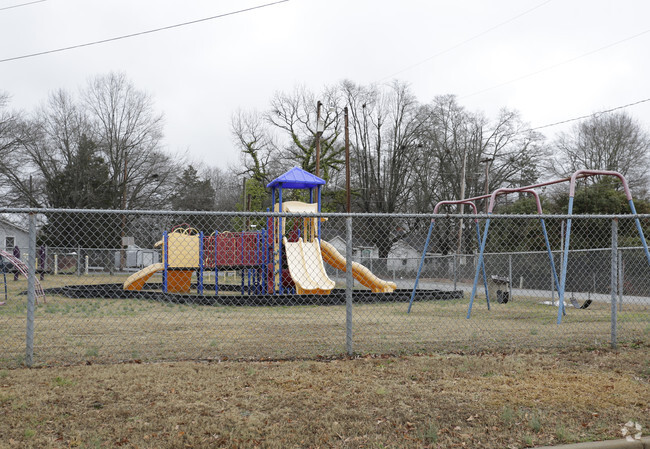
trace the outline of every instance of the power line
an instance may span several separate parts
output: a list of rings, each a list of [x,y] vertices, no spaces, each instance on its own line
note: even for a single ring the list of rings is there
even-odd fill
[[[577,56],[530,73],[508,81],[499,84],[485,89],[480,90],[470,94],[458,98],[462,99],[467,98],[481,94],[530,77],[547,71],[569,63],[620,44],[639,37],[650,32],[650,28],[646,30],[623,39]]]
[[[638,105],[643,103],[650,102],[650,98],[645,99],[623,105],[585,115],[548,124],[531,128],[528,128],[508,134],[509,137],[528,132],[551,127],[560,125],[568,123],[593,117],[597,117],[603,114],[609,113],[618,110]],[[487,133],[490,134],[495,131],[492,130]]]
[[[382,81],[412,69],[453,50],[472,41],[492,31],[518,19],[523,16],[537,9],[538,9],[552,1],[553,0],[546,0],[546,1],[513,17],[481,32],[444,50],[437,53],[427,58],[382,78],[377,81]]]
[[[33,1],[25,3],[0,8],[0,11],[16,8],[34,4],[37,3],[45,2],[47,0],[35,0],[37,1]]]
[[[624,105],[619,106],[609,109],[582,116],[569,119],[541,126],[527,129],[526,131],[532,131],[555,126],[572,122],[592,117],[596,117],[603,114],[626,108],[630,107],[647,102],[650,102],[650,97],[645,99]]]
[[[0,59],[0,63],[29,58],[64,51],[106,43],[153,33],[208,21],[234,15],[259,9],[290,1],[288,0],[279,0],[274,2],[222,14],[195,20],[139,32],[81,44],[45,51],[24,55],[4,59]]]

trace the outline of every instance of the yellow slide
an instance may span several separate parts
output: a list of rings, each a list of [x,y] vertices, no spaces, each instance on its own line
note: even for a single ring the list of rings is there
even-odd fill
[[[296,242],[289,242],[284,237],[283,242],[290,275],[296,286],[296,294],[329,294],[336,284],[328,277],[324,267],[319,245],[317,241],[309,242],[305,242],[301,239]]]
[[[164,265],[162,263],[158,263],[149,266],[135,273],[128,277],[124,284],[124,290],[141,290],[149,278],[154,274],[164,269]]]
[[[167,291],[171,293],[186,293],[190,292],[191,284],[191,280],[194,270],[180,270],[169,270],[167,274]],[[131,275],[125,282],[123,288],[126,290],[142,290],[142,289],[151,276],[157,272],[164,270],[164,265],[161,263],[157,263],[149,266]]]
[[[371,289],[375,293],[392,293],[398,286],[393,282],[388,282],[381,279],[376,276],[366,267],[356,262],[352,262],[352,273],[355,279],[363,285]],[[346,260],[344,256],[340,254],[334,246],[321,239],[321,249],[323,260],[333,267],[341,271],[346,271]]]

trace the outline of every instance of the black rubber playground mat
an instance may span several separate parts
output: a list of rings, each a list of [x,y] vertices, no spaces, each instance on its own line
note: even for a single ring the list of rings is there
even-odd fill
[[[342,289],[335,289],[329,295],[263,294],[224,294],[214,295],[214,285],[205,285],[205,292],[211,292],[205,295],[163,293],[161,284],[150,284],[148,289],[144,289],[140,291],[124,290],[122,284],[96,284],[92,285],[75,285],[46,289],[46,295],[59,295],[74,298],[102,298],[117,299],[121,298],[140,299],[182,304],[237,306],[278,306],[301,305],[341,305],[346,303],[346,291]],[[410,302],[412,290],[398,289],[391,293],[374,293],[367,291],[353,291],[353,303],[404,302]],[[463,292],[459,290],[416,290],[414,301],[450,300],[463,298]]]

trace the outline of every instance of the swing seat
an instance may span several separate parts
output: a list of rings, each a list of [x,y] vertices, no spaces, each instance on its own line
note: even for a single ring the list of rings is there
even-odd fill
[[[591,305],[592,301],[591,299],[587,299],[581,306],[574,298],[571,298],[570,301],[573,307],[577,309],[586,309]]]

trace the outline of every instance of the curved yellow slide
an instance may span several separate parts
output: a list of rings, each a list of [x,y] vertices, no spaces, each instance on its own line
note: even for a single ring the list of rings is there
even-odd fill
[[[375,293],[392,293],[398,286],[393,282],[384,281],[376,276],[365,266],[356,262],[352,262],[352,273],[355,279],[363,285],[371,289]],[[333,267],[341,271],[346,271],[346,260],[344,256],[340,254],[334,246],[321,239],[321,252],[324,261]]]
[[[301,239],[297,242],[288,242],[285,236],[283,240],[290,275],[296,286],[296,294],[329,294],[336,284],[328,277],[323,264],[323,259],[320,253],[320,249],[317,241],[311,242],[305,242]]]
[[[141,290],[146,282],[151,276],[157,272],[164,270],[164,264],[158,263],[146,267],[128,277],[124,284],[124,290]]]

